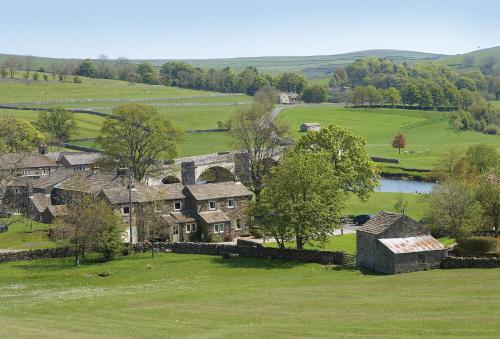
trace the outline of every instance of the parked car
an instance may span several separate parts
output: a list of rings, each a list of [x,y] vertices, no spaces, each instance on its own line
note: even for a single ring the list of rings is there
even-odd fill
[[[358,215],[353,218],[353,222],[354,224],[359,226],[364,224],[371,219],[371,216],[369,215]]]
[[[8,231],[8,226],[3,224],[0,224],[0,233],[4,233]]]

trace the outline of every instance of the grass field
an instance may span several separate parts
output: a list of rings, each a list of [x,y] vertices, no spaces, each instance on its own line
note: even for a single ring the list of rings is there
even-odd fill
[[[41,223],[22,217],[16,217],[15,222],[9,225],[9,231],[5,233],[0,233],[0,249],[16,249],[20,250],[55,247],[57,243],[50,241],[48,237],[48,229],[52,226]]]
[[[374,192],[370,195],[370,199],[366,202],[361,202],[356,196],[351,195],[346,202],[347,213],[348,215],[369,214],[375,214],[381,211],[394,211],[394,206],[400,193]],[[425,210],[425,195],[409,193],[411,194],[402,194],[408,203],[408,206],[406,212],[407,215],[418,220],[424,216]]]
[[[500,101],[491,101],[491,104],[495,107],[499,109],[500,109]]]
[[[304,122],[317,122],[324,126],[335,124],[349,129],[366,138],[370,155],[400,159],[400,167],[411,168],[431,169],[438,162],[440,158],[449,148],[454,147],[464,149],[472,144],[483,143],[491,144],[500,149],[500,137],[496,135],[487,135],[472,131],[465,132],[454,130],[449,126],[448,113],[391,109],[356,109],[336,107],[328,105],[303,105],[284,110],[278,118],[290,124],[293,138],[299,138],[303,133],[299,132],[300,125]],[[405,133],[407,146],[400,156],[391,145],[392,139],[399,132]]]
[[[335,270],[318,264],[302,264],[276,260],[240,259],[225,260],[217,257],[197,255],[161,254],[151,259],[149,253],[122,258],[109,263],[96,263],[73,267],[71,259],[0,264],[0,325],[2,337],[76,338],[173,337],[210,338],[219,337],[238,338],[331,337],[444,337],[497,337],[500,329],[496,316],[500,311],[500,269],[436,270],[389,276],[366,274],[356,271]],[[100,272],[109,272],[111,276],[99,277]]]
[[[496,46],[498,47],[487,48],[474,51],[467,53],[447,56],[440,60],[439,62],[465,72],[475,70],[479,70],[482,63],[487,57],[493,57],[500,60],[500,46]],[[473,65],[467,66],[464,62],[464,57],[467,56],[473,56],[475,60]],[[497,64],[494,68],[499,71],[500,66]]]

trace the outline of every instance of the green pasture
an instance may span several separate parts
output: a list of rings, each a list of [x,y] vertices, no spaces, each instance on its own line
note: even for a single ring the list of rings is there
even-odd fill
[[[322,265],[263,259],[239,258],[227,260],[214,256],[171,254],[157,254],[153,259],[146,253],[121,258],[107,263],[92,261],[79,267],[72,266],[72,258],[0,264],[0,329],[3,337],[72,338],[78,337],[107,338],[140,337],[243,338],[334,337],[496,337],[500,331],[500,324],[494,316],[500,312],[500,269],[435,270],[389,276],[370,274],[354,270],[341,270]]]
[[[48,248],[55,247],[56,243],[49,240],[48,235],[48,230],[51,226],[51,225],[40,223],[21,216],[16,216],[11,218],[11,221],[15,221],[9,225],[9,230],[4,233],[0,233],[0,249],[13,249],[22,250],[42,248]]]
[[[324,126],[335,124],[346,128],[366,138],[370,155],[383,157],[396,158],[400,160],[400,167],[411,168],[430,169],[434,167],[445,152],[452,147],[464,149],[473,144],[484,143],[500,147],[500,137],[496,135],[488,135],[473,131],[460,131],[452,129],[449,124],[449,113],[426,111],[391,109],[363,109],[343,108],[330,105],[302,105],[289,108],[281,112],[279,119],[289,124],[291,128],[291,136],[296,139],[304,134],[298,130],[303,122],[317,122]],[[391,145],[393,138],[400,131],[406,136],[407,145],[400,155]]]

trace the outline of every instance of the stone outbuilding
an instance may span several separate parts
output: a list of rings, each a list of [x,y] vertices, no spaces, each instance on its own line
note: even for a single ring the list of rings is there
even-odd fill
[[[407,216],[397,213],[381,212],[359,228],[356,233],[357,253],[357,266],[373,271],[386,274],[394,274],[439,268],[442,260],[445,255],[445,247],[428,233],[423,225]]]
[[[321,125],[318,123],[303,123],[300,127],[300,131],[303,132],[318,131],[321,129]]]

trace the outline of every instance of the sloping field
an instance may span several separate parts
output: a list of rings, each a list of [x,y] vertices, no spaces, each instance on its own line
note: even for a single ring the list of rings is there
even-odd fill
[[[500,135],[488,135],[472,131],[458,131],[451,128],[448,121],[449,117],[448,113],[392,109],[358,109],[344,108],[327,105],[303,105],[283,110],[278,118],[290,124],[293,138],[299,138],[303,133],[299,132],[300,125],[305,122],[317,122],[324,126],[335,124],[349,129],[366,138],[369,152],[373,156],[396,158],[400,160],[400,166],[410,168],[431,169],[445,152],[452,147],[464,149],[471,145],[481,143],[491,144],[500,149]],[[400,131],[406,136],[407,145],[400,155],[391,145],[393,138]]]

